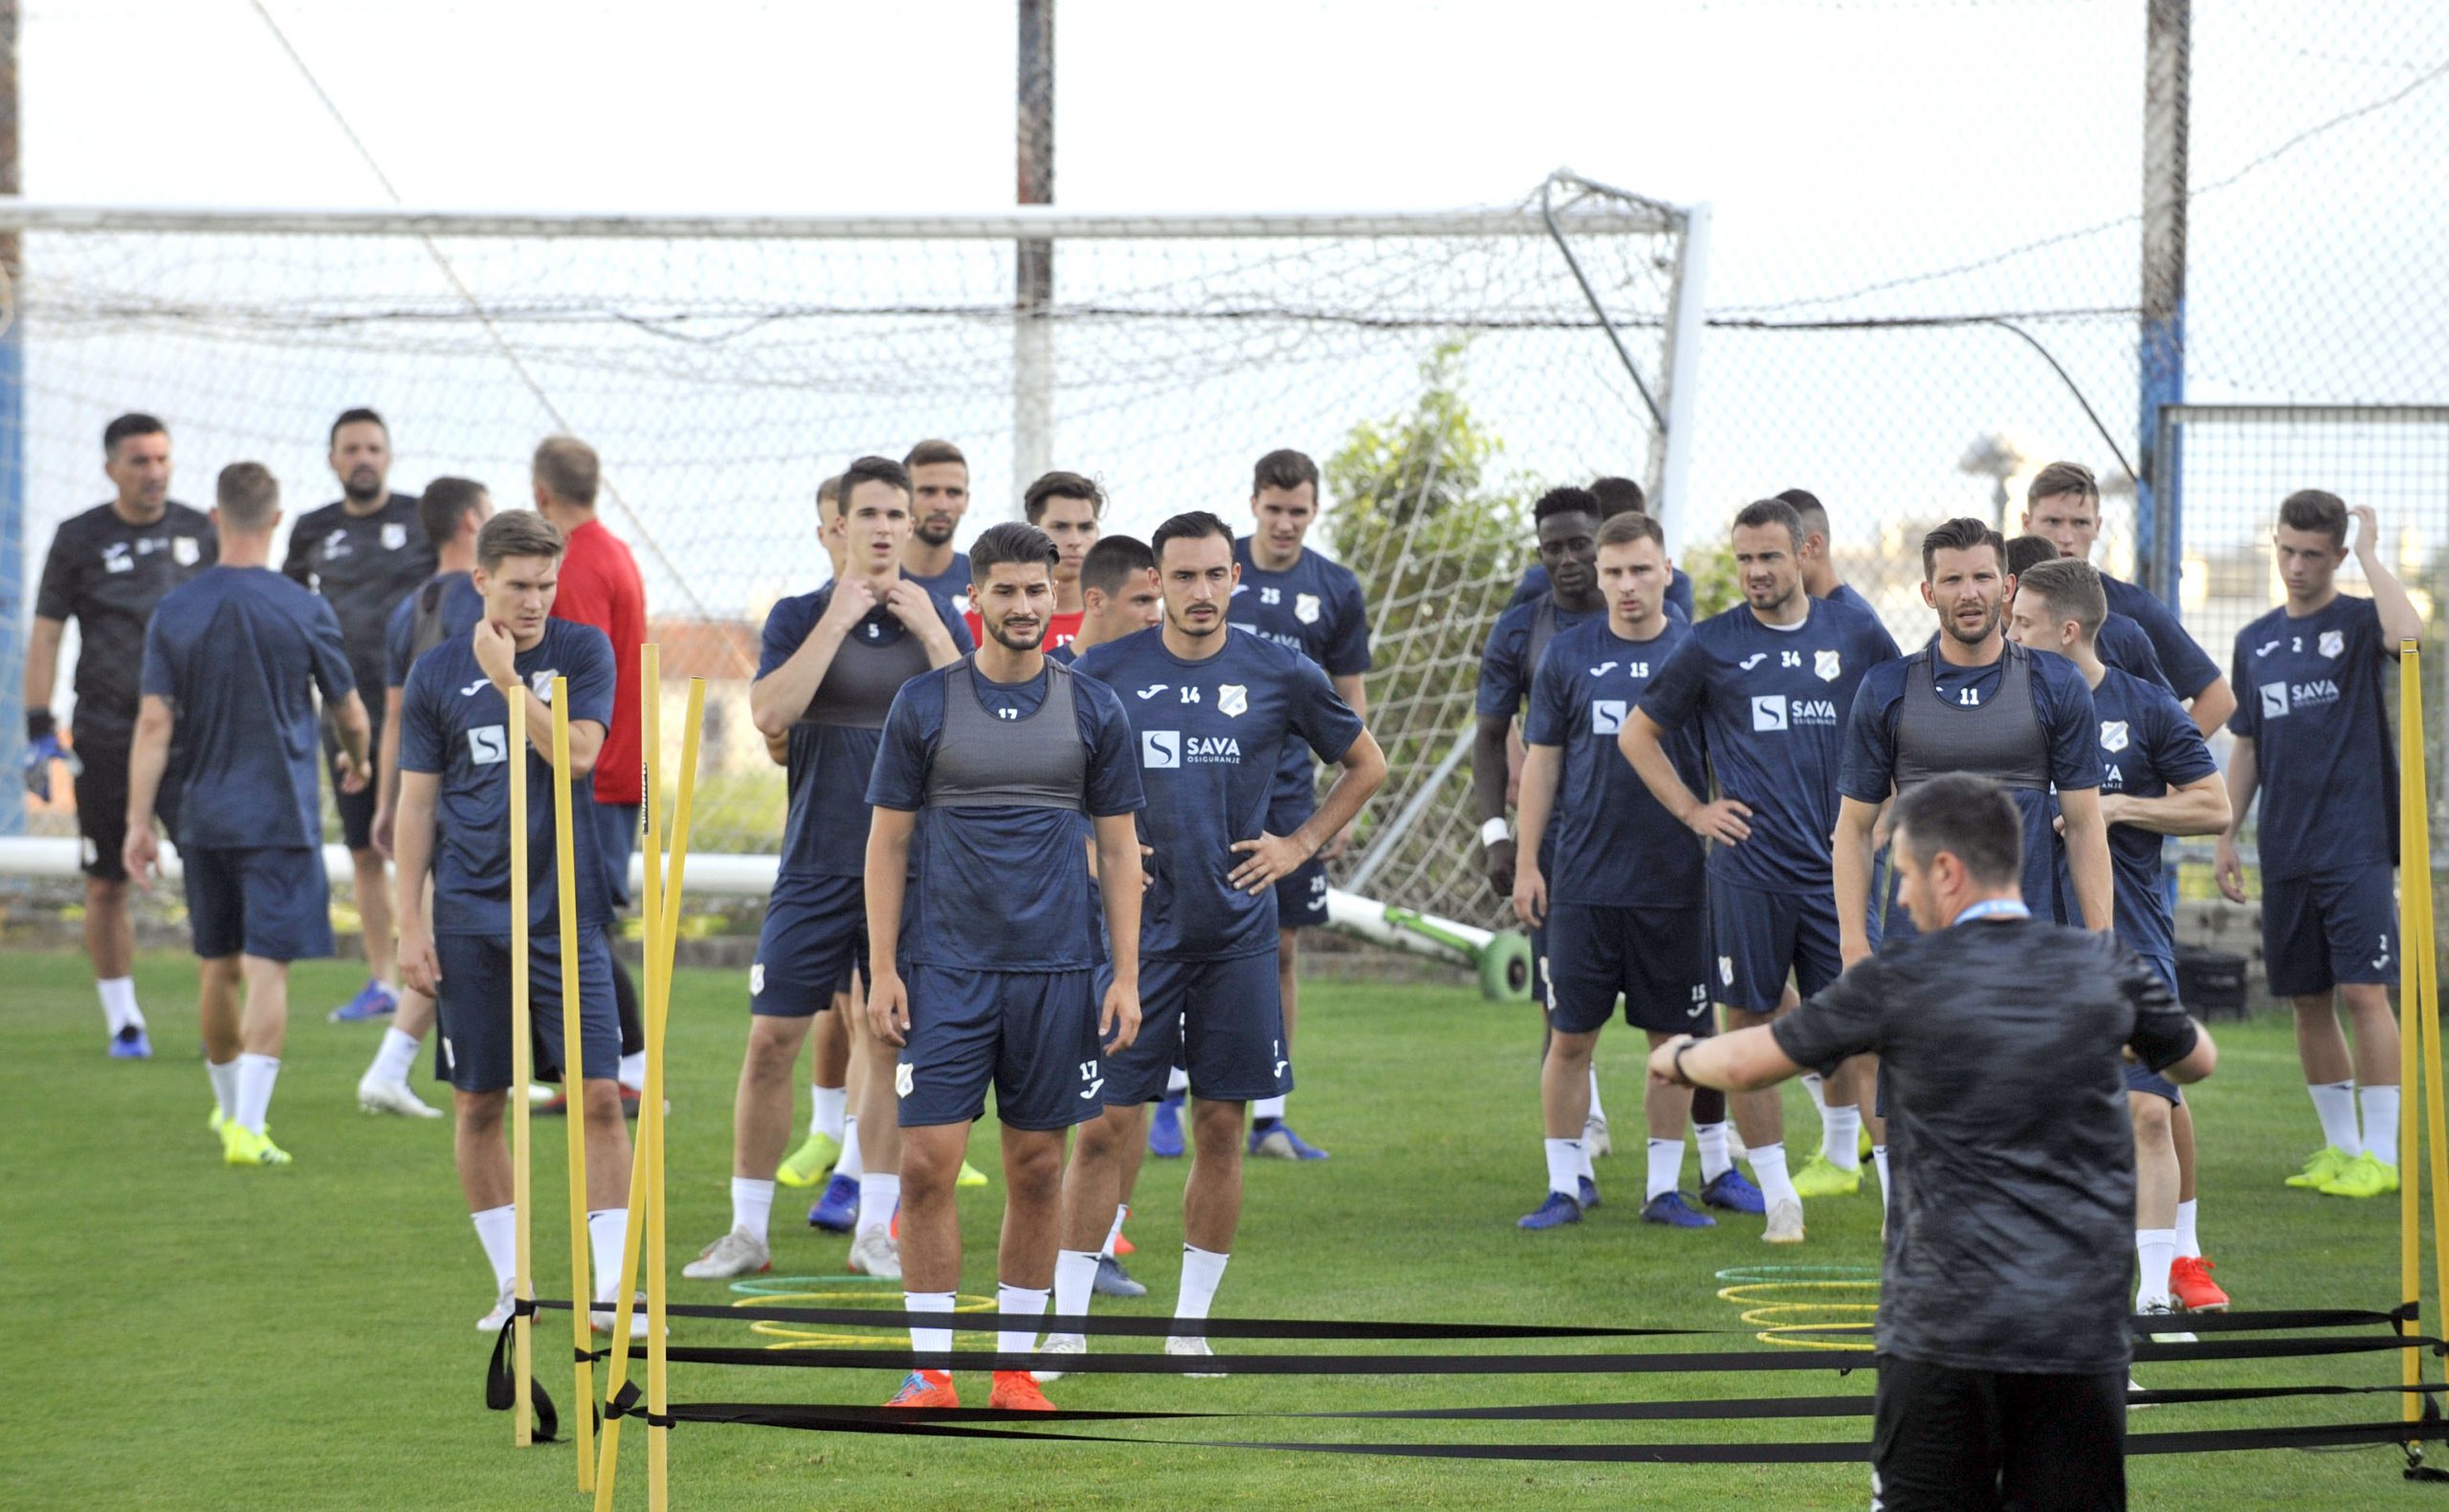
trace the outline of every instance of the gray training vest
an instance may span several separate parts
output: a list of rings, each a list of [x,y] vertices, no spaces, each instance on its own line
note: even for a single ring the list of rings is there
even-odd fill
[[[924,800],[925,807],[1026,807],[1084,810],[1088,752],[1078,734],[1071,669],[1049,659],[1045,663],[1048,678],[1046,698],[1035,712],[1015,720],[1001,717],[979,699],[974,652],[946,678],[943,726],[930,766]]]
[[[1987,704],[1968,707],[1944,703],[1937,697],[1934,679],[1936,647],[1912,659],[1895,737],[1894,784],[1900,794],[1942,774],[1966,773],[1987,778],[2010,789],[2046,791],[2052,779],[2047,736],[2041,724],[2031,689],[2033,653],[2018,644],[2005,643],[1999,690]]]
[[[876,622],[864,619],[842,642],[801,718],[805,722],[842,728],[883,729],[894,698],[904,684],[930,669],[927,651],[916,633],[905,629],[888,645],[868,639],[863,630]]]

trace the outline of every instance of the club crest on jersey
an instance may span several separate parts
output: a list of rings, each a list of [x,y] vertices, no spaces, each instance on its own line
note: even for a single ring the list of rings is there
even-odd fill
[[[1821,649],[1815,652],[1815,673],[1823,681],[1836,681],[1842,674],[1841,651],[1834,649]]]
[[[171,540],[171,552],[174,561],[180,566],[193,566],[200,559],[200,544],[196,537],[178,537]]]
[[[547,706],[551,705],[553,681],[558,674],[557,669],[545,668],[530,673],[529,683],[536,696]]]
[[[2100,727],[2100,742],[2103,749],[2111,752],[2119,752],[2128,748],[2129,741],[2129,722],[2121,720],[2103,720]]]
[[[2344,633],[2339,630],[2327,630],[2320,633],[2317,645],[2318,652],[2326,658],[2335,659],[2344,652]]]
[[[1294,611],[1295,619],[1304,624],[1315,624],[1321,616],[1321,602],[1318,595],[1298,592],[1295,596]]]
[[[386,522],[381,526],[380,538],[382,547],[386,551],[398,551],[407,544],[408,537],[406,525],[398,522]]]
[[[1247,711],[1247,685],[1222,684],[1218,689],[1217,706],[1220,712],[1227,717],[1236,717]]]
[[[1628,711],[1627,701],[1619,699],[1598,699],[1590,705],[1592,731],[1593,734],[1612,734],[1620,733]]]

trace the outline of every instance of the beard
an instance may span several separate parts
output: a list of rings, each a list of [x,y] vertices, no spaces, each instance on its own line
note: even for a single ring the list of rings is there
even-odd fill
[[[375,500],[383,497],[386,492],[385,480],[369,469],[361,469],[351,472],[343,481],[343,491],[347,497],[360,503]]]
[[[2003,613],[2003,601],[1988,605],[1984,619],[1977,629],[1968,632],[1960,623],[1955,613],[1952,612],[1944,620],[1944,627],[1947,633],[1960,644],[1969,646],[1977,645],[1989,638],[1998,628]]]
[[[914,535],[916,539],[932,548],[944,546],[953,540],[958,522],[946,521],[939,526],[931,520],[922,520],[914,527]]]

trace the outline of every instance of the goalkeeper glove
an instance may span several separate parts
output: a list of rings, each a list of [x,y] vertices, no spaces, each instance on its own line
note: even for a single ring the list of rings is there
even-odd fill
[[[23,760],[23,784],[28,793],[47,803],[52,799],[51,763],[57,760],[66,766],[72,778],[81,774],[81,765],[71,748],[61,745],[54,718],[47,709],[29,710],[27,716],[27,743]]]

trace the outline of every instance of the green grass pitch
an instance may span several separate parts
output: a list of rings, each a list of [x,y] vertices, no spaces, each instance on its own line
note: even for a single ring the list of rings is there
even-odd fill
[[[0,1145],[0,1306],[18,1365],[0,1451],[0,1502],[14,1508],[560,1507],[577,1505],[568,1446],[511,1449],[509,1418],[480,1406],[488,1341],[471,1329],[492,1294],[451,1166],[449,1125],[361,1116],[352,1094],[377,1032],[320,1021],[357,984],[342,963],[303,966],[273,1123],[298,1164],[280,1172],[226,1170],[208,1135],[188,960],[149,954],[137,970],[158,1053],[150,1063],[110,1062],[82,958],[17,953],[0,994],[0,1050],[11,1132]],[[1684,1234],[1640,1225],[1639,1037],[1619,1027],[1600,1048],[1604,1092],[1624,1151],[1599,1166],[1607,1203],[1580,1227],[1534,1237],[1512,1224],[1541,1195],[1533,1015],[1457,989],[1317,984],[1306,990],[1295,1124],[1335,1156],[1323,1166],[1252,1162],[1246,1213],[1220,1315],[1738,1327],[1712,1273],[1749,1263],[1869,1263],[1875,1259],[1876,1197],[1812,1204],[1807,1246],[1772,1252],[1751,1219]],[[1863,1466],[1673,1467],[1463,1462],[1175,1447],[1158,1438],[1585,1442],[1867,1436],[1867,1421],[1509,1424],[1301,1422],[1273,1418],[1114,1427],[1146,1443],[1010,1445],[684,1425],[672,1435],[674,1506],[729,1508],[1250,1506],[1861,1508],[1868,1499]],[[2202,1090],[2204,1238],[2239,1307],[2387,1306],[2396,1295],[2396,1203],[2325,1199],[2280,1187],[2316,1136],[2285,1023],[2223,1026],[2220,1076]],[[1252,1378],[1072,1377],[1051,1391],[1061,1406],[1283,1412],[1867,1391],[1867,1380],[1809,1369],[1771,1375]],[[677,1265],[726,1224],[731,1097],[746,1026],[739,975],[691,971],[678,979],[672,1031],[671,1231],[674,1300],[727,1301],[723,1285],[679,1282]],[[2440,1504],[2441,1489],[2403,1483],[2394,1448],[2139,1458],[2131,1462],[2137,1506],[2215,1508]],[[673,1368],[674,1400],[881,1401],[896,1383],[888,1373]],[[1180,1163],[1149,1161],[1132,1227],[1148,1316],[1169,1311],[1179,1263]],[[2394,1397],[2161,1408],[2136,1415],[2135,1431],[2386,1418]],[[2389,1382],[2396,1357],[2147,1367],[2148,1385]],[[568,1294],[561,1125],[539,1120],[536,1234],[541,1291]],[[836,1273],[846,1243],[803,1226],[804,1197],[784,1192],[774,1216],[778,1273]],[[991,1293],[1001,1182],[962,1197],[966,1291]],[[539,1334],[540,1375],[571,1414],[560,1332]],[[622,1504],[643,1505],[643,1431],[626,1439]],[[679,1342],[750,1345],[746,1326],[682,1321]],[[997,1170],[990,1123],[971,1150],[982,1169]],[[1811,1128],[1808,1105],[1792,1089],[1789,1127]],[[1754,1348],[1736,1331],[1685,1348]]]

